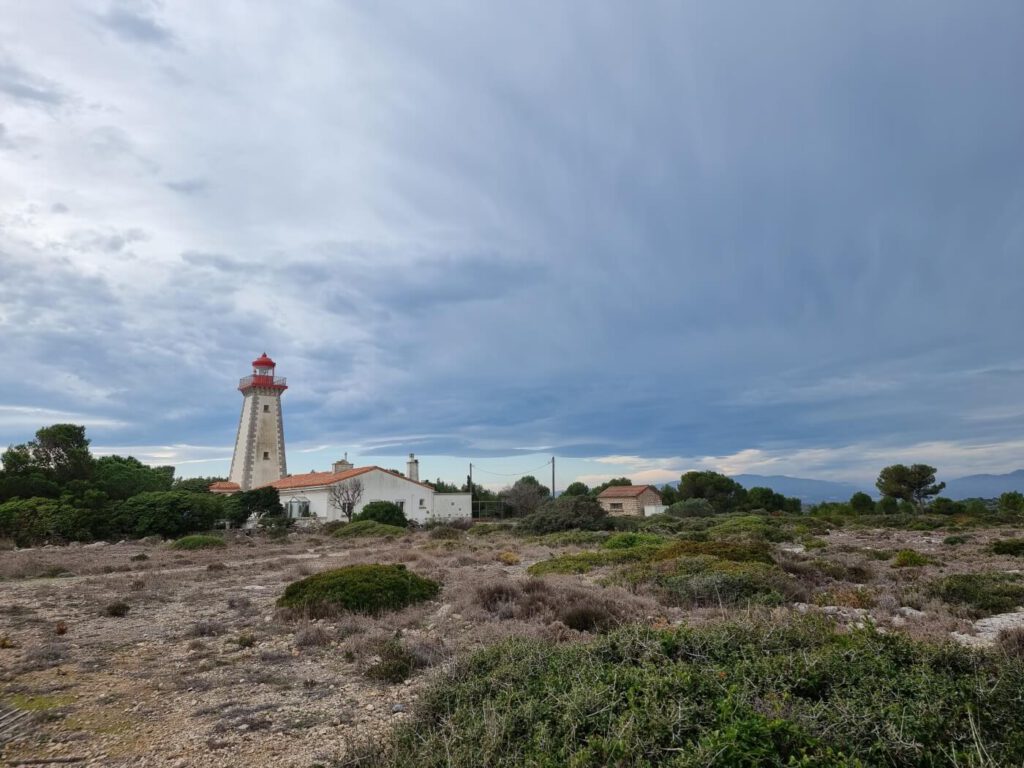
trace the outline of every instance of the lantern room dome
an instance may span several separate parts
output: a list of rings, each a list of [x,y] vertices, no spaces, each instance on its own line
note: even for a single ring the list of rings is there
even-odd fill
[[[258,359],[254,360],[252,364],[254,368],[274,368],[276,364],[264,351]]]

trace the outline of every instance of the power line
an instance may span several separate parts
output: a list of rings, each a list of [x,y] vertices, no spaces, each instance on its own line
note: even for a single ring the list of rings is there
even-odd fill
[[[521,472],[517,473],[504,473],[494,472],[483,468],[476,464],[471,465],[475,471],[482,471],[488,474],[503,477],[520,477],[537,472],[551,465],[552,461],[550,460],[539,467]]]

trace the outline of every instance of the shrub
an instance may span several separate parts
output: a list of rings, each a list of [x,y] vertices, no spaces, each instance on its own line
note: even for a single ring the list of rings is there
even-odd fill
[[[332,638],[329,632],[321,626],[317,624],[306,623],[295,632],[293,640],[295,646],[299,648],[318,647],[326,646],[331,644]]]
[[[369,564],[348,566],[319,573],[289,584],[277,602],[280,607],[302,610],[315,617],[328,616],[340,610],[374,614],[397,609],[436,597],[440,590],[439,584],[407,570],[404,565]]]
[[[1020,538],[1012,538],[994,541],[990,549],[994,554],[1018,556],[1024,556],[1024,539]]]
[[[241,632],[235,639],[235,644],[241,649],[247,649],[252,647],[256,644],[257,640],[256,636],[250,632]]]
[[[611,524],[606,513],[595,499],[584,496],[562,496],[557,499],[547,503],[538,511],[522,519],[519,523],[520,530],[530,533],[542,534],[575,529],[584,530],[607,530]]]
[[[766,541],[779,542],[790,538],[776,521],[760,515],[746,515],[726,518],[708,529],[708,534],[711,539],[746,541]]]
[[[464,532],[457,528],[447,525],[438,525],[430,529],[428,534],[431,539],[446,540],[453,540],[462,538]]]
[[[532,564],[526,571],[531,575],[538,576],[548,574],[574,574],[585,573],[595,568],[605,566],[645,560],[651,557],[654,550],[648,547],[632,547],[634,548],[593,551],[588,551],[558,556]]]
[[[643,605],[632,599],[622,600],[621,593],[609,589],[563,584],[553,584],[541,579],[512,580],[501,579],[483,583],[477,587],[475,598],[478,605],[497,618],[527,621],[560,622],[573,629],[583,632],[601,632],[616,626],[633,617]]]
[[[989,572],[987,573],[955,574],[936,581],[929,586],[929,594],[951,604],[966,606],[971,614],[976,617],[1012,611],[1024,602],[1024,586],[1016,574]]]
[[[996,644],[999,649],[1004,653],[1015,658],[1024,659],[1024,627],[1017,627],[1002,629],[997,637]]]
[[[677,517],[708,517],[715,514],[715,509],[711,503],[707,499],[701,498],[691,498],[670,505],[666,511],[666,514]]]
[[[520,556],[514,552],[510,551],[502,551],[497,556],[497,560],[503,564],[510,566],[519,564],[521,560]]]
[[[603,543],[609,536],[608,531],[572,530],[546,534],[538,538],[540,543],[551,547],[584,546]]]
[[[196,534],[183,537],[171,543],[170,548],[178,550],[197,550],[211,548],[226,547],[224,540],[220,536]]]
[[[409,678],[417,666],[417,658],[396,638],[392,638],[381,645],[378,652],[379,660],[369,667],[365,673],[368,678],[398,684]]]
[[[397,536],[408,534],[408,528],[384,524],[371,520],[363,520],[350,523],[336,530],[332,536],[339,538],[351,538]]]
[[[1019,705],[1019,692],[1024,682],[1024,660],[964,649],[925,644],[868,629],[842,634],[814,618],[799,618],[784,624],[741,622],[659,631],[637,627],[618,630],[591,643],[553,646],[534,640],[513,639],[476,653],[427,687],[411,720],[399,726],[386,746],[375,746],[362,765],[467,768],[471,766],[554,766],[642,768],[655,765],[697,766],[853,768],[864,764],[900,767],[979,765],[971,756],[984,744],[987,765],[1020,765],[1024,759],[1024,710]]]
[[[508,523],[474,523],[468,531],[468,535],[485,537],[514,532],[516,525],[510,522]]]
[[[106,605],[103,610],[103,615],[110,617],[123,617],[127,615],[131,607],[125,601],[115,601]]]
[[[338,520],[325,522],[320,530],[326,535],[334,535],[339,530],[348,524],[346,521]]]
[[[657,534],[651,533],[626,532],[624,533],[616,533],[606,538],[602,543],[602,547],[609,549],[625,549],[643,545],[654,545],[661,544],[665,541],[664,537]]]
[[[224,563],[220,562],[215,562],[207,565],[207,572],[224,572],[228,570],[228,566]]]
[[[912,549],[904,549],[898,551],[895,555],[892,563],[893,567],[920,567],[934,562],[933,559],[926,556]]]
[[[970,537],[961,535],[951,535],[943,539],[943,544],[947,546],[957,546],[968,542]]]
[[[192,637],[210,637],[217,636],[223,633],[224,629],[223,625],[219,622],[215,620],[204,619],[198,621],[193,624],[188,633]]]
[[[357,514],[353,516],[352,522],[365,521],[374,521],[386,525],[404,528],[408,525],[408,521],[402,510],[398,505],[388,501],[371,501]]]
[[[129,561],[145,561],[149,560],[149,555],[145,553],[138,553],[131,556]]]

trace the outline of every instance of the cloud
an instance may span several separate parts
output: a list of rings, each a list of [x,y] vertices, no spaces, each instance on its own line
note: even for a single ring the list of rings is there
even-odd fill
[[[166,182],[165,186],[173,191],[186,195],[194,195],[202,193],[208,189],[209,185],[207,179],[195,178]]]
[[[4,57],[0,48],[0,92],[19,103],[50,108],[64,104],[67,98],[63,91],[53,82],[41,77],[29,73],[10,60]]]
[[[151,10],[141,3],[114,2],[105,12],[96,16],[98,21],[117,36],[127,42],[165,47],[173,45],[175,39],[173,33],[154,18]]]
[[[5,403],[108,419],[96,439],[111,446],[230,445],[238,416],[237,379],[264,348],[290,380],[284,403],[289,444],[511,460],[542,447],[569,460],[616,457],[586,469],[661,478],[689,466],[858,478],[915,451],[959,468],[980,460],[1010,466],[1024,421],[1019,378],[1024,198],[1024,107],[1014,73],[1024,70],[1024,16],[1013,3],[980,12],[943,1],[928,10],[892,5],[869,15],[843,7],[774,6],[740,16],[719,5],[649,5],[639,10],[552,3],[497,10],[467,3],[428,8],[208,3],[179,5],[78,0],[85,13],[55,16],[40,4],[25,4],[17,37],[0,31],[0,91],[10,104],[2,135],[19,150],[0,155],[0,300],[5,359],[21,376],[5,388]],[[26,439],[20,427],[0,430],[0,443]],[[267,57],[286,35],[287,55]]]

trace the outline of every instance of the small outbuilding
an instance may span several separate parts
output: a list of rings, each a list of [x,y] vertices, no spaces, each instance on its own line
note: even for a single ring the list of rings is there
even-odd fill
[[[660,493],[653,485],[633,485],[629,486],[611,486],[602,491],[597,498],[599,506],[611,515],[621,515],[644,516],[645,512],[645,507],[660,506],[662,502]]]

